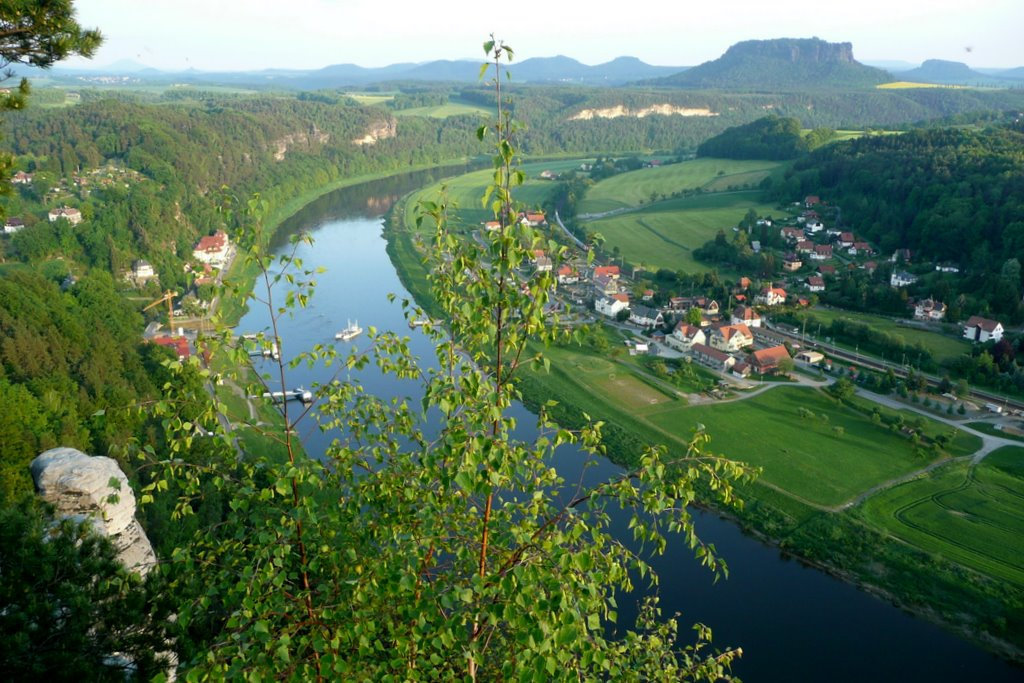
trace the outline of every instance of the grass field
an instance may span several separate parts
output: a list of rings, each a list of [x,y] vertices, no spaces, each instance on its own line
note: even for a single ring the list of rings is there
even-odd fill
[[[393,100],[395,95],[394,93],[355,93],[349,92],[344,94],[348,97],[363,105],[374,105],[384,103]]]
[[[625,259],[633,263],[641,263],[649,269],[664,267],[672,270],[705,271],[713,267],[693,260],[692,251],[714,237],[719,229],[727,230],[736,225],[751,207],[760,214],[780,213],[775,206],[760,203],[760,191],[748,191],[704,195],[660,202],[642,210],[586,222],[588,230],[599,232],[606,240],[605,249],[610,251],[617,246]]]
[[[995,428],[994,424],[983,422],[970,422],[965,425],[983,433],[1015,441],[1024,442],[1024,436],[1003,431]]]
[[[487,186],[493,178],[493,171],[488,169],[474,172],[446,180],[422,189],[411,195],[406,205],[406,226],[413,230],[415,225],[414,214],[417,202],[421,200],[436,200],[442,187],[446,187],[449,204],[454,204],[457,208],[450,220],[452,225],[458,227],[474,228],[487,221],[493,219],[493,215],[489,208],[485,210],[481,205],[481,199]],[[580,160],[562,160],[526,163],[522,166],[528,180],[522,185],[515,189],[515,198],[528,207],[539,207],[557,188],[557,184],[547,180],[539,180],[539,174],[544,170],[558,172],[579,166]]]
[[[794,387],[779,387],[747,400],[715,405],[694,406],[683,410],[665,411],[651,415],[649,420],[664,429],[684,435],[699,421],[713,437],[713,450],[764,468],[761,479],[813,503],[829,506],[841,504],[879,483],[925,466],[928,461],[916,456],[910,442],[882,426],[876,426],[860,413],[836,403],[817,390]],[[816,418],[805,418],[798,416],[799,407],[814,411]],[[843,427],[842,435],[835,434],[834,427]]]
[[[994,577],[1024,586],[1024,447],[1005,447],[994,452],[974,469],[961,462],[933,472],[931,476],[904,484],[871,498],[863,504],[862,514],[871,523],[881,526],[894,535],[914,545]]]
[[[623,207],[636,207],[650,202],[652,194],[668,196],[677,191],[704,188],[711,191],[723,190],[732,185],[739,186],[745,183],[757,184],[772,171],[780,166],[780,162],[768,161],[745,161],[721,159],[702,158],[655,168],[642,169],[620,174],[596,183],[589,191],[579,207],[579,213],[595,213]]]
[[[397,116],[416,116],[441,119],[453,116],[464,115],[490,116],[494,114],[493,110],[455,99],[453,99],[445,104],[394,110],[393,113]]]
[[[895,337],[902,338],[906,344],[920,344],[931,352],[936,361],[940,362],[958,357],[963,354],[970,353],[970,343],[963,339],[936,332],[898,324],[895,319],[882,316],[845,310],[815,308],[809,313],[826,324],[840,318],[870,325],[872,329],[889,333]]]

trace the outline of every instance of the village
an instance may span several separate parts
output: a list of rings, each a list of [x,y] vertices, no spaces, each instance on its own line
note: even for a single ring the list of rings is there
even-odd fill
[[[647,272],[612,264],[587,265],[580,256],[555,267],[552,258],[542,250],[534,252],[530,264],[535,273],[552,272],[557,282],[557,303],[550,307],[562,313],[562,319],[577,324],[602,321],[627,333],[626,344],[631,355],[647,354],[693,362],[716,373],[723,382],[749,389],[751,381],[788,378],[797,370],[820,378],[820,371],[832,372],[834,364],[841,367],[873,361],[823,344],[806,344],[807,334],[797,334],[785,324],[774,324],[773,313],[812,308],[818,304],[818,295],[846,273],[860,270],[872,273],[880,266],[875,249],[852,230],[826,226],[819,196],[807,196],[784,225],[774,225],[772,218],[757,218],[756,226],[776,230],[788,248],[781,261],[783,276],[769,279],[742,276],[728,288],[725,302],[699,292],[683,297],[660,289]],[[907,300],[907,325],[937,328],[946,318],[947,304],[930,297]],[[974,314],[961,324],[962,338],[978,344],[1002,339],[1003,323]],[[897,291],[915,283],[919,277],[910,271],[912,252],[898,248],[887,260],[890,287]],[[519,220],[535,229],[548,224],[544,212],[523,212]],[[956,266],[941,264],[933,267],[940,272],[956,272]],[[499,224],[489,221],[484,229],[495,230]],[[756,253],[762,247],[756,240],[750,245]],[[834,206],[826,209],[838,213]]]

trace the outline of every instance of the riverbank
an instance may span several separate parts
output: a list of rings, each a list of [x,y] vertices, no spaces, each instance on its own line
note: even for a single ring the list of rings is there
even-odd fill
[[[1019,587],[996,580],[936,554],[914,547],[872,524],[857,508],[836,512],[817,509],[762,481],[742,487],[741,495],[748,503],[743,509],[719,510],[749,533],[812,566],[863,589],[911,613],[938,624],[1011,661],[1024,662],[1024,592]],[[560,369],[554,364],[550,374],[527,372],[520,386],[526,406],[534,410],[551,398],[559,404],[550,410],[554,419],[567,428],[579,428],[584,422],[583,409],[595,419],[606,419],[605,433],[610,460],[624,465],[649,442],[673,446],[663,435],[647,430],[627,414],[602,406],[596,410],[589,399],[581,409],[579,395],[565,391],[564,383],[557,380]],[[423,309],[432,310],[423,256],[416,248],[406,220],[407,200],[397,203],[386,219],[384,234],[388,253],[403,284]]]

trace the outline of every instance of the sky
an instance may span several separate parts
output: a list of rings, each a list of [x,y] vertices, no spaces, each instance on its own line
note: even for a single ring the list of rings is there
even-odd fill
[[[852,42],[855,56],[859,61],[901,60],[916,63],[932,58],[966,62],[973,67],[1024,67],[1024,0],[862,0],[855,2],[800,0],[634,0],[626,3],[571,0],[516,0],[500,4],[466,0],[197,0],[76,0],[77,15],[83,26],[100,28],[106,40],[91,64],[100,67],[126,58],[158,69],[251,70],[266,68],[314,69],[331,64],[353,63],[369,67],[394,63],[482,57],[481,43],[493,32],[514,48],[517,60],[563,54],[592,65],[628,54],[655,65],[690,66],[719,57],[730,45],[741,40],[815,36],[833,42]],[[91,63],[76,58],[65,65],[84,67]]]

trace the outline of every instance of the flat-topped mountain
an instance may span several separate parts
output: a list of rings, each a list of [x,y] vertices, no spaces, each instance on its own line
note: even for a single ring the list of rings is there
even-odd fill
[[[991,84],[995,79],[992,75],[988,75],[972,70],[966,63],[935,59],[928,59],[919,68],[900,73],[900,78],[904,80],[943,84],[960,84],[964,85],[977,84]]]
[[[861,64],[854,59],[851,43],[831,43],[817,38],[803,39],[784,39],[743,41],[732,46],[719,58],[670,77],[647,81],[651,85],[698,88],[759,90],[870,87],[893,80],[888,72]]]

